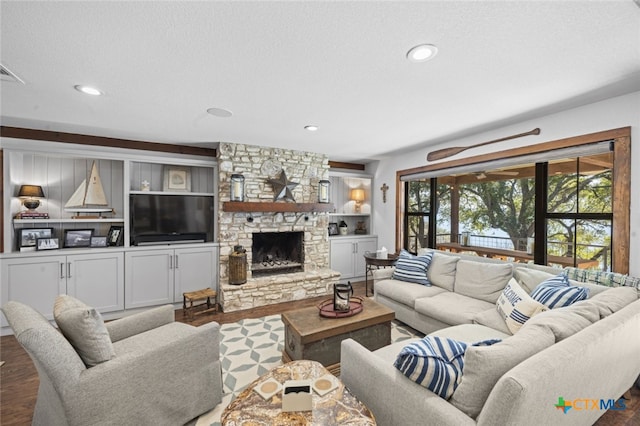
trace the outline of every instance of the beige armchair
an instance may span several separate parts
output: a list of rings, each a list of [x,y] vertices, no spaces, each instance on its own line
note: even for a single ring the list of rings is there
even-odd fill
[[[40,382],[33,420],[33,425],[95,425],[99,424],[136,425],[181,425],[212,409],[221,402],[222,392],[221,366],[219,356],[219,326],[216,322],[196,327],[174,321],[173,306],[167,305],[107,323],[108,339],[112,345],[110,359],[88,368],[78,352],[67,338],[38,312],[24,304],[12,301],[1,307],[17,339],[31,357],[38,371]]]

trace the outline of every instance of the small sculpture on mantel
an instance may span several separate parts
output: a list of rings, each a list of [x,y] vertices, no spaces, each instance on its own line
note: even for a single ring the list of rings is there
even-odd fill
[[[292,191],[299,183],[293,182],[288,179],[284,170],[283,169],[277,179],[268,179],[268,182],[273,186],[274,194],[274,201],[277,201],[279,199],[289,200],[295,202]]]
[[[364,221],[358,221],[356,224],[355,234],[365,234],[367,233],[366,226]]]

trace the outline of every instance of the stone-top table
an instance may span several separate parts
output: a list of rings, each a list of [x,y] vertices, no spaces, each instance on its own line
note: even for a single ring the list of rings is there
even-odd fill
[[[336,378],[338,384],[336,388],[322,396],[312,390],[312,411],[290,412],[282,412],[282,391],[275,394],[270,399],[266,400],[253,389],[272,377],[281,384],[288,380],[303,380],[307,379],[313,381],[329,373],[319,362],[307,360],[301,360],[287,363],[273,369],[253,382],[226,407],[221,417],[221,424],[227,426],[243,426],[302,425],[316,425],[320,426],[345,424],[354,425],[376,425],[375,418],[368,408],[346,389],[344,385]]]

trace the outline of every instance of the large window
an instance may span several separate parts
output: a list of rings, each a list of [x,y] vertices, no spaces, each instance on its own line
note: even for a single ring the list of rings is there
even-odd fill
[[[398,172],[404,186],[404,199],[400,242],[404,248],[414,252],[423,247],[469,252],[484,256],[527,262],[621,272],[628,272],[629,171],[631,162],[624,154],[629,148],[629,138],[618,138],[611,141],[571,147],[563,146],[537,155],[535,146],[525,155],[515,156],[507,161],[489,161],[473,164],[473,156],[467,165],[452,161],[453,167],[413,169],[405,176]],[[547,148],[551,142],[537,148]]]
[[[547,258],[551,259],[555,256],[573,258],[575,266],[609,271],[611,267],[612,206],[612,176],[613,154],[609,152],[602,154],[561,160],[548,163],[548,175],[546,216],[547,242],[546,250]]]

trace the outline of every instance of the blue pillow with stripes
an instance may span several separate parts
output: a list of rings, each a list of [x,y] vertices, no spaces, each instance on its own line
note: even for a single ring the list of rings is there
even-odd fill
[[[550,278],[537,285],[531,294],[532,298],[537,301],[552,309],[556,308],[569,306],[578,301],[588,298],[589,292],[588,288],[570,285],[568,277],[564,273]]]
[[[394,271],[392,275],[393,279],[420,284],[427,286],[432,286],[427,276],[427,271],[430,265],[433,255],[433,250],[425,254],[416,256],[403,249],[402,249],[396,262]]]
[[[465,351],[468,344],[450,339],[431,336],[426,337],[408,345],[403,348],[394,363],[395,367],[410,379],[430,390],[444,399],[449,399],[462,379]]]

